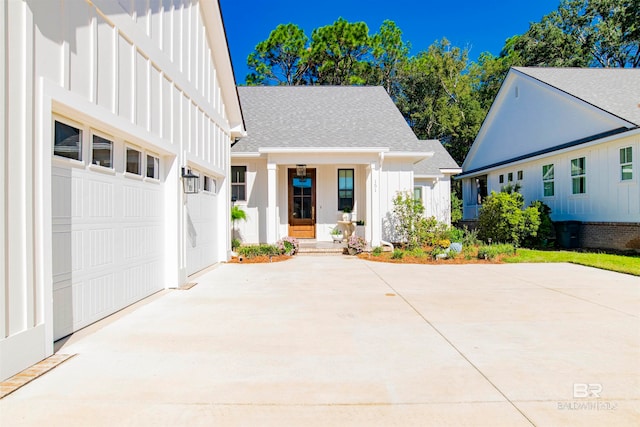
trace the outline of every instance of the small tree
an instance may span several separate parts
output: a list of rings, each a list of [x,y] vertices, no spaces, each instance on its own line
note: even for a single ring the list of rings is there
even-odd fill
[[[424,208],[420,200],[416,200],[411,192],[398,192],[393,200],[393,214],[395,226],[396,237],[400,243],[411,249],[420,246],[420,235],[419,237],[420,222],[423,218]]]
[[[499,193],[492,192],[490,196],[486,198],[479,212],[478,225],[479,237],[487,242],[491,238],[494,242],[511,243],[518,245],[522,242],[529,236],[536,236],[540,223],[540,216],[538,210],[534,207],[529,207],[523,210],[524,202],[524,197],[519,193],[514,191],[510,192],[503,191]]]

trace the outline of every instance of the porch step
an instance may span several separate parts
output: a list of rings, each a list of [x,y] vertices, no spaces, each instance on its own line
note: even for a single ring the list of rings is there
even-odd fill
[[[311,241],[301,241],[299,247],[298,255],[342,255],[344,248],[344,244],[340,243],[323,242]]]

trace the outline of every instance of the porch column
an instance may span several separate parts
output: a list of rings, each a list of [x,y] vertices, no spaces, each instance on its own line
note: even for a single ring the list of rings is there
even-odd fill
[[[268,188],[267,207],[267,222],[266,220],[267,228],[267,243],[273,244],[278,240],[277,236],[278,228],[279,228],[277,214],[277,164],[273,163],[267,163],[267,184]]]
[[[380,216],[380,211],[379,166],[378,162],[372,162],[367,168],[368,172],[366,185],[367,187],[368,205],[366,223],[370,225],[366,229],[366,235],[365,239],[369,242],[372,247],[379,246],[382,236],[381,232],[382,228],[382,219]]]

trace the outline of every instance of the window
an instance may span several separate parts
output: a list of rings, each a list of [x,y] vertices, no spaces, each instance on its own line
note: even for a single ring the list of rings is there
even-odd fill
[[[521,170],[517,172],[517,179],[519,180],[523,180],[523,171]]]
[[[628,147],[620,149],[620,156],[621,176],[621,180],[633,180],[633,174],[632,151],[632,147]]]
[[[207,192],[211,192],[215,193],[216,191],[216,181],[212,178],[208,176],[204,175],[204,181],[203,190]]]
[[[354,169],[338,169],[338,210],[343,210],[344,208],[353,209],[354,201]]]
[[[97,135],[93,135],[92,140],[92,164],[109,168],[113,168],[112,154],[113,150],[113,142],[105,138],[103,138]]]
[[[572,190],[572,194],[582,194],[586,193],[586,161],[585,157],[580,157],[582,158],[572,159],[571,162]]]
[[[422,187],[418,186],[414,187],[414,200],[422,202]]]
[[[550,164],[548,165],[543,165],[542,168],[543,191],[544,197],[553,197],[555,193],[554,184],[554,164]]]
[[[232,200],[239,200],[243,201],[246,200],[246,166],[231,166],[231,180]]]
[[[499,176],[499,182],[500,184],[504,183],[504,176],[505,175],[501,174]]]
[[[511,182],[513,181],[513,173],[511,172],[509,173],[508,174],[508,181]]]
[[[160,161],[158,157],[151,155],[148,154],[146,157],[147,161],[147,170],[146,174],[147,178],[158,179],[159,179],[159,167],[160,163],[158,162]]]
[[[136,149],[127,147],[126,150],[126,172],[133,174],[140,175],[142,174],[141,169],[141,159],[142,153]]]
[[[68,158],[76,160],[82,160],[82,131],[79,129],[61,122],[55,120],[54,129],[54,155]]]

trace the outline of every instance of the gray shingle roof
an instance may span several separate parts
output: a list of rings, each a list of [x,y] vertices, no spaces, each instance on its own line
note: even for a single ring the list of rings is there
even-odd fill
[[[514,67],[514,69],[552,86],[632,123],[640,126],[640,69],[600,68],[553,68],[531,67]]]
[[[438,175],[441,173],[441,169],[459,169],[460,167],[455,161],[444,147],[440,141],[436,140],[424,140],[419,142],[425,151],[434,153],[433,157],[420,161],[414,165],[414,172],[416,176],[425,175]]]
[[[299,147],[314,148],[388,147],[392,151],[425,151],[391,99],[382,87],[341,86],[258,86],[238,88],[248,136],[236,143],[232,149],[232,153],[257,152],[259,148],[295,148]]]

